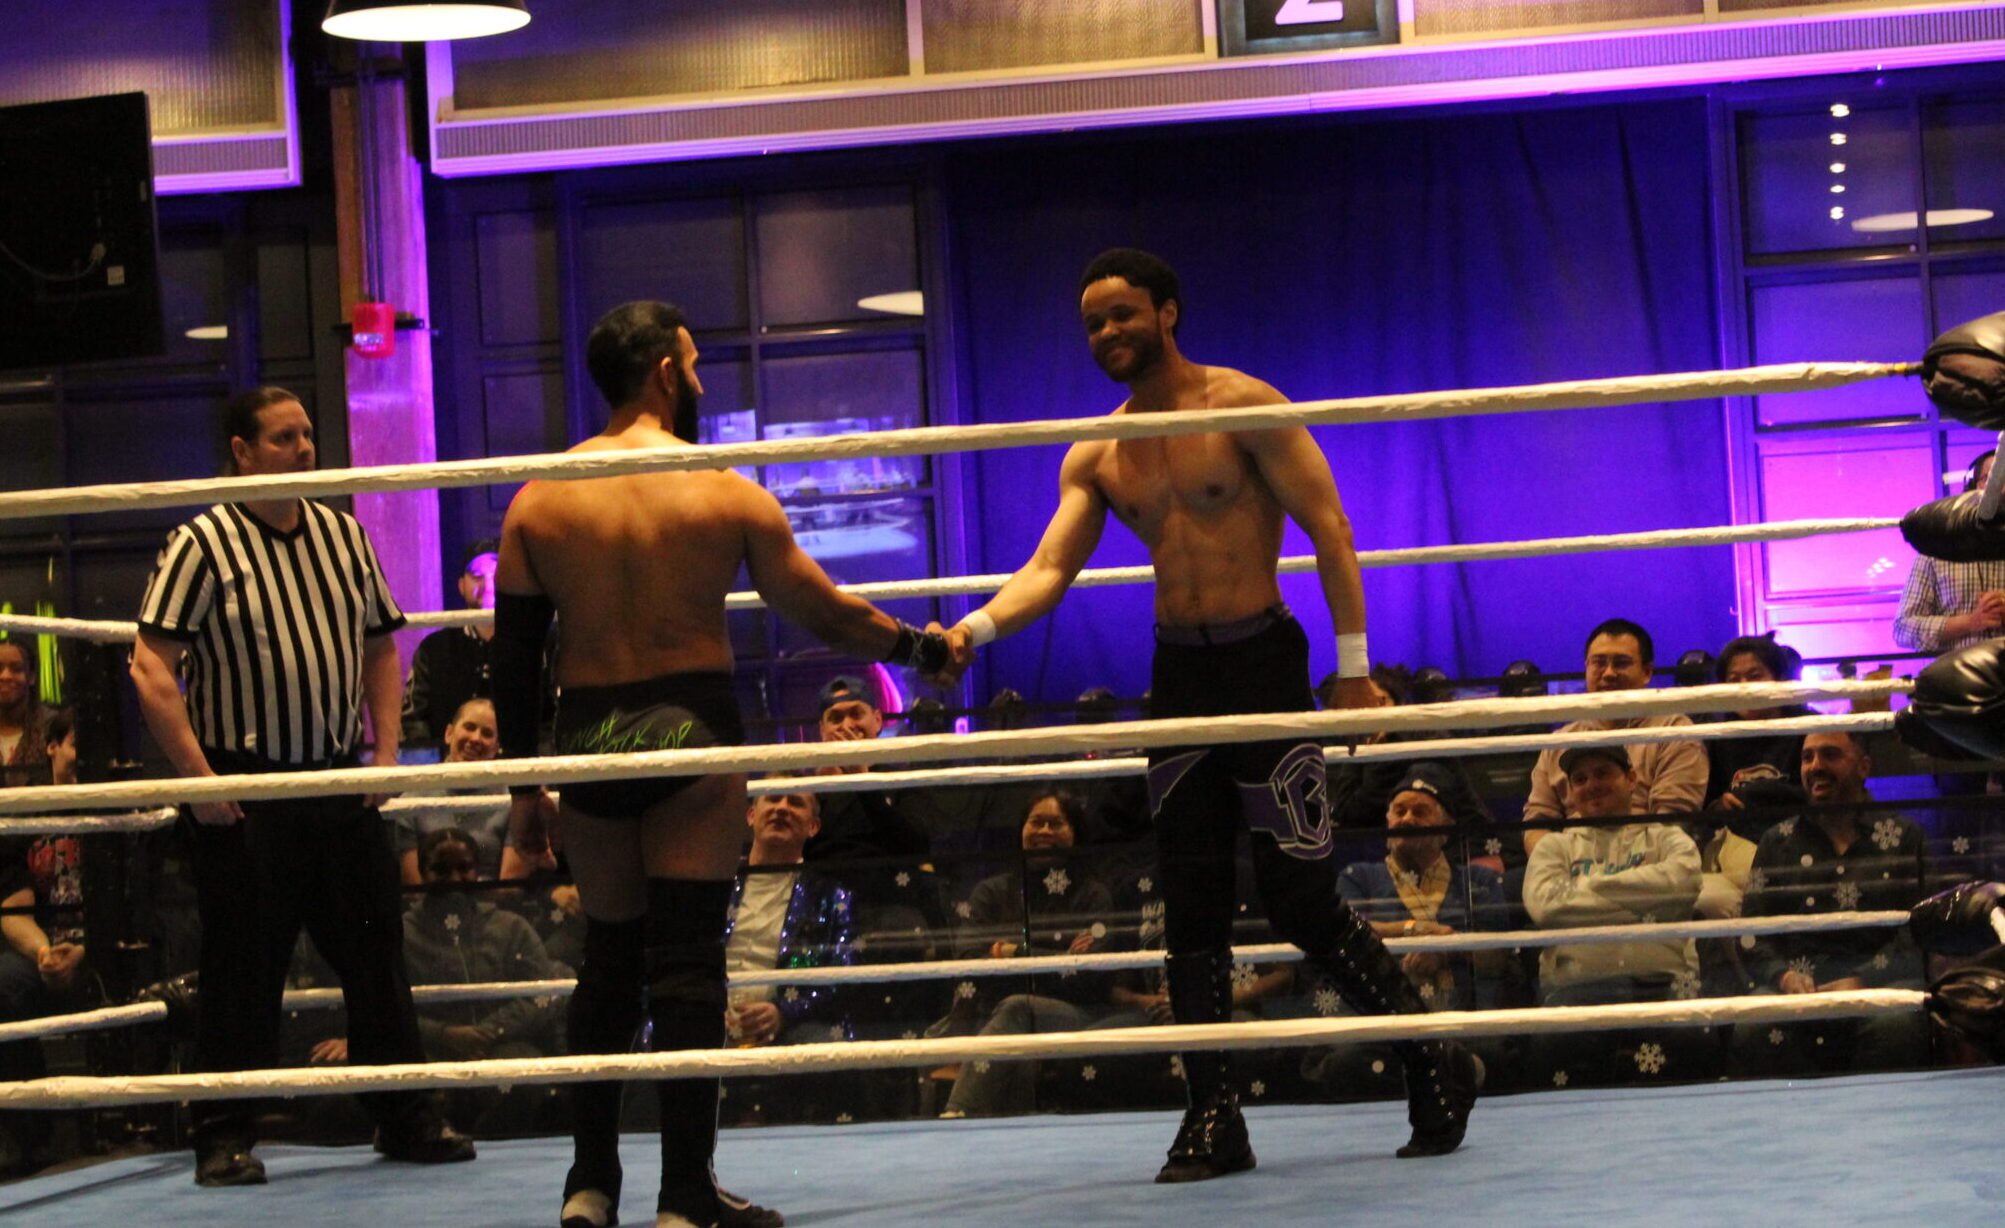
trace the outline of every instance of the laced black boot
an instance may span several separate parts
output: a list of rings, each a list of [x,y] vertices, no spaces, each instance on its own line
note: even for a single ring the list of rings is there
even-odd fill
[[[1251,1169],[1257,1164],[1239,1106],[1230,1054],[1218,1051],[1181,1053],[1189,1105],[1156,1182],[1171,1183],[1207,1180]],[[1232,957],[1230,949],[1217,949],[1166,956],[1165,965],[1173,1015],[1178,1023],[1218,1023],[1230,1018]]]
[[[1447,1041],[1407,1041],[1393,1045],[1403,1063],[1412,1136],[1395,1154],[1402,1159],[1446,1155],[1459,1147],[1466,1132],[1469,1115],[1486,1075],[1481,1060],[1461,1045]],[[1317,968],[1334,981],[1345,1000],[1361,1013],[1371,1015],[1428,1013],[1427,1005],[1385,945],[1367,923],[1346,906],[1339,938],[1327,951],[1309,951]]]

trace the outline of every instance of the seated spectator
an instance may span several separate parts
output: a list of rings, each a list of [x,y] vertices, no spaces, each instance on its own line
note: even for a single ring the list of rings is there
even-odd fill
[[[1716,739],[1704,743],[1709,765],[1707,808],[1726,820],[1701,849],[1706,873],[1697,913],[1701,917],[1714,919],[1738,916],[1756,841],[1773,819],[1747,816],[1750,808],[1759,811],[1802,801],[1796,781],[1803,739],[1799,733],[1765,737]],[[1793,649],[1777,643],[1772,633],[1734,638],[1722,650],[1714,668],[1716,682],[1743,685],[1800,679],[1802,658]],[[1812,715],[1812,710],[1803,704],[1735,711],[1734,718],[1742,720],[1765,720]],[[1723,948],[1732,956],[1732,944]]]
[[[492,624],[443,628],[426,635],[414,652],[404,688],[403,741],[409,747],[441,744],[460,707],[471,698],[492,696],[490,668]],[[499,542],[492,538],[475,541],[463,553],[457,588],[466,609],[492,611],[495,603],[494,573],[498,564]]]
[[[1035,855],[1073,848],[1084,813],[1082,802],[1070,793],[1053,791],[1033,798],[1020,832],[1023,870],[1013,869],[978,882],[960,913],[966,919],[957,944],[957,958],[1007,958],[1052,954],[1084,954],[1103,949],[1113,906],[1107,887],[1057,857]],[[1005,996],[980,1030],[983,1036],[1140,1025],[1154,1017],[1167,1019],[1167,995],[1142,993],[1103,974],[1060,973],[1037,977],[1031,991]],[[976,1116],[1021,1111],[1033,1103],[1037,1065],[1031,1062],[972,1062],[964,1065],[948,1100],[945,1117]]]
[[[16,787],[49,783],[46,725],[50,715],[39,698],[35,660],[31,642],[18,639],[0,640],[0,772],[7,786]]]
[[[1570,827],[1551,833],[1532,850],[1525,873],[1524,904],[1538,928],[1559,928],[1689,920],[1700,889],[1700,858],[1692,839],[1675,825],[1643,821],[1612,827]],[[1668,1000],[1679,990],[1693,997],[1699,972],[1696,951],[1691,940],[1641,940],[1609,945],[1562,945],[1543,948],[1540,963],[1541,998],[1546,1005],[1583,1005]],[[1628,816],[1638,784],[1630,753],[1621,746],[1568,748],[1558,756],[1570,815],[1587,820]]]
[[[1656,815],[1689,813],[1698,809],[1703,801],[1708,769],[1703,745],[1694,739],[1636,746],[1627,756],[1633,766],[1633,792],[1616,814]],[[1588,636],[1585,649],[1586,690],[1590,695],[1649,687],[1655,646],[1647,630],[1632,621],[1616,618],[1600,623]],[[1540,754],[1532,770],[1530,792],[1522,813],[1525,820],[1547,820],[1580,817],[1568,801],[1567,774],[1560,766],[1558,752],[1549,749]],[[1560,732],[1691,726],[1691,721],[1683,715],[1607,720],[1593,719],[1570,722]],[[1546,828],[1526,828],[1523,841],[1529,855],[1549,833]]]
[[[1906,911],[1927,893],[1923,832],[1903,816],[1855,809],[1872,800],[1867,784],[1873,764],[1857,734],[1839,732],[1807,735],[1801,753],[1800,780],[1810,803],[1801,816],[1774,825],[1761,838],[1748,879],[1743,911],[1748,917],[1806,915],[1840,911]],[[1869,988],[1920,988],[1924,965],[1904,926],[1892,926],[1757,937],[1747,963],[1762,991],[1789,994]],[[1918,1016],[1737,1029],[1734,1049],[1744,1068],[1769,1074],[1908,1066],[1919,1060],[1923,1034]]]
[[[1341,827],[1371,827],[1383,824],[1394,792],[1423,761],[1430,768],[1431,776],[1447,791],[1441,795],[1443,807],[1460,821],[1489,817],[1472,780],[1463,765],[1425,759],[1424,748],[1416,748],[1415,759],[1350,763],[1338,758],[1327,765],[1327,783],[1333,823]],[[1367,681],[1377,707],[1396,706],[1410,701],[1412,676],[1404,667],[1380,663],[1371,669]],[[1412,731],[1380,731],[1362,740],[1363,745],[1434,740],[1452,736],[1447,731],[1416,730]],[[1337,679],[1334,673],[1319,683],[1319,693],[1326,705]]]
[[[394,837],[399,854],[402,879],[407,886],[423,883],[418,848],[423,837],[435,830],[454,830],[468,838],[476,849],[477,875],[480,879],[521,878],[540,868],[554,868],[554,862],[540,866],[517,854],[508,839],[508,799],[497,796],[492,807],[478,811],[461,808],[406,806],[394,810]],[[494,759],[498,752],[497,724],[491,699],[474,698],[460,705],[445,732],[446,763],[484,762]],[[479,795],[494,792],[489,786],[447,790],[445,796]],[[547,793],[540,795],[544,803],[553,806]]]
[[[1448,854],[1451,836],[1441,831],[1463,817],[1446,809],[1455,784],[1439,762],[1419,762],[1394,786],[1383,822],[1394,830],[1386,838],[1387,856],[1382,860],[1351,863],[1338,875],[1338,893],[1383,938],[1431,936],[1508,928],[1509,914],[1501,875],[1492,867],[1466,864]],[[1401,956],[1401,967],[1436,1009],[1477,1009],[1498,1006],[1496,989],[1507,963],[1504,952],[1412,952]],[[1345,1044],[1305,1051],[1300,1066],[1304,1078],[1346,1098],[1397,1094],[1401,1087],[1400,1062],[1391,1044]],[[1478,1042],[1477,1048],[1492,1070],[1496,1069],[1496,1046]]]
[[[808,861],[872,857],[923,856],[931,849],[928,834],[903,814],[894,795],[888,791],[847,791],[829,794],[819,832],[804,851]],[[820,692],[819,734],[822,742],[873,740],[881,735],[885,721],[874,692],[863,678],[845,674],[834,679]],[[851,767],[823,769],[825,773],[852,774],[869,770],[864,764]]]
[[[1449,812],[1447,801],[1454,793],[1454,780],[1438,763],[1415,763],[1393,790],[1383,822],[1395,830],[1386,837],[1387,857],[1380,861],[1352,863],[1340,873],[1338,892],[1384,938],[1441,935],[1504,928],[1509,915],[1500,874],[1484,865],[1466,866],[1447,855],[1448,834],[1429,834],[1430,829],[1449,827],[1465,816]],[[1429,1001],[1439,1009],[1471,1009],[1477,1006],[1470,956],[1458,953],[1414,952],[1402,957],[1402,967]]]
[[[528,921],[464,888],[480,880],[477,847],[469,833],[441,827],[423,835],[416,851],[426,892],[410,902],[403,917],[405,958],[413,986],[569,979],[573,970],[551,958]],[[426,1058],[435,1061],[541,1057],[561,1052],[565,1000],[555,995],[494,1000],[418,1003],[419,1028]],[[454,1120],[475,1122],[475,1131],[488,1134],[528,1125],[533,1101],[549,1097],[481,1089],[454,1106]],[[319,1042],[311,1054],[316,1062],[347,1061],[346,1037]]]
[[[819,829],[819,797],[807,792],[754,797],[746,813],[752,841],[745,873],[741,873],[727,931],[727,972],[732,975],[786,968],[849,965],[855,963],[856,921],[851,893],[831,879],[804,865],[803,850]],[[776,986],[732,986],[726,1018],[728,1036],[741,1046],[850,1039],[838,992],[828,985]]]

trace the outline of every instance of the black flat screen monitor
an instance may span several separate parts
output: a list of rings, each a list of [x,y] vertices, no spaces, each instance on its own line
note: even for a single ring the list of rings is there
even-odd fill
[[[160,354],[164,344],[148,104],[143,92],[0,108],[0,370],[50,366]]]

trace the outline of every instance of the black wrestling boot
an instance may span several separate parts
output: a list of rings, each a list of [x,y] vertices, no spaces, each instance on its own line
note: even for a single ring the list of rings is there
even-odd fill
[[[1217,1051],[1181,1053],[1189,1104],[1164,1164],[1155,1178],[1157,1183],[1178,1183],[1207,1180],[1252,1169],[1257,1163],[1240,1109],[1230,1054]],[[1180,1023],[1216,1023],[1230,1018],[1232,956],[1229,948],[1166,956],[1165,967],[1174,1018]]]
[[[645,1013],[645,923],[641,920],[613,923],[586,919],[585,956],[567,1011],[570,1051],[575,1054],[619,1054],[631,1051]],[[562,1228],[608,1228],[617,1224],[623,1174],[618,1152],[619,1122],[623,1084],[616,1080],[571,1085],[575,1161],[566,1175],[560,1221]]]
[[[1446,1041],[1407,1041],[1393,1045],[1403,1062],[1412,1136],[1395,1154],[1402,1159],[1450,1154],[1460,1146],[1485,1075],[1481,1060],[1460,1045]],[[1335,981],[1344,999],[1363,1014],[1426,1014],[1429,1008],[1377,934],[1348,907],[1343,907],[1343,921],[1337,941],[1326,951],[1309,951],[1318,969]]]
[[[647,1012],[653,1026],[653,1047],[657,1052],[721,1048],[725,1042],[726,989],[724,928],[733,888],[732,881],[650,878],[646,924]],[[654,1084],[660,1111],[661,1181],[656,1207],[656,1228],[716,1228],[725,1215],[712,1164],[717,1134],[719,1080],[713,1077],[657,1080]]]

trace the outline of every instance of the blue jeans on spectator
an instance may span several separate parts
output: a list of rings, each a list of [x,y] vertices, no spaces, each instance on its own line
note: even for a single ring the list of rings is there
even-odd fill
[[[981,1035],[1031,1034],[1139,1026],[1149,1022],[1145,1013],[1138,1010],[1111,1011],[1109,1007],[1085,1007],[1058,999],[1032,994],[1016,994],[1004,999],[983,1029]],[[966,1063],[947,1102],[948,1112],[977,1116],[1023,1111],[1033,1106],[1037,1064],[1033,1061],[977,1061]]]

